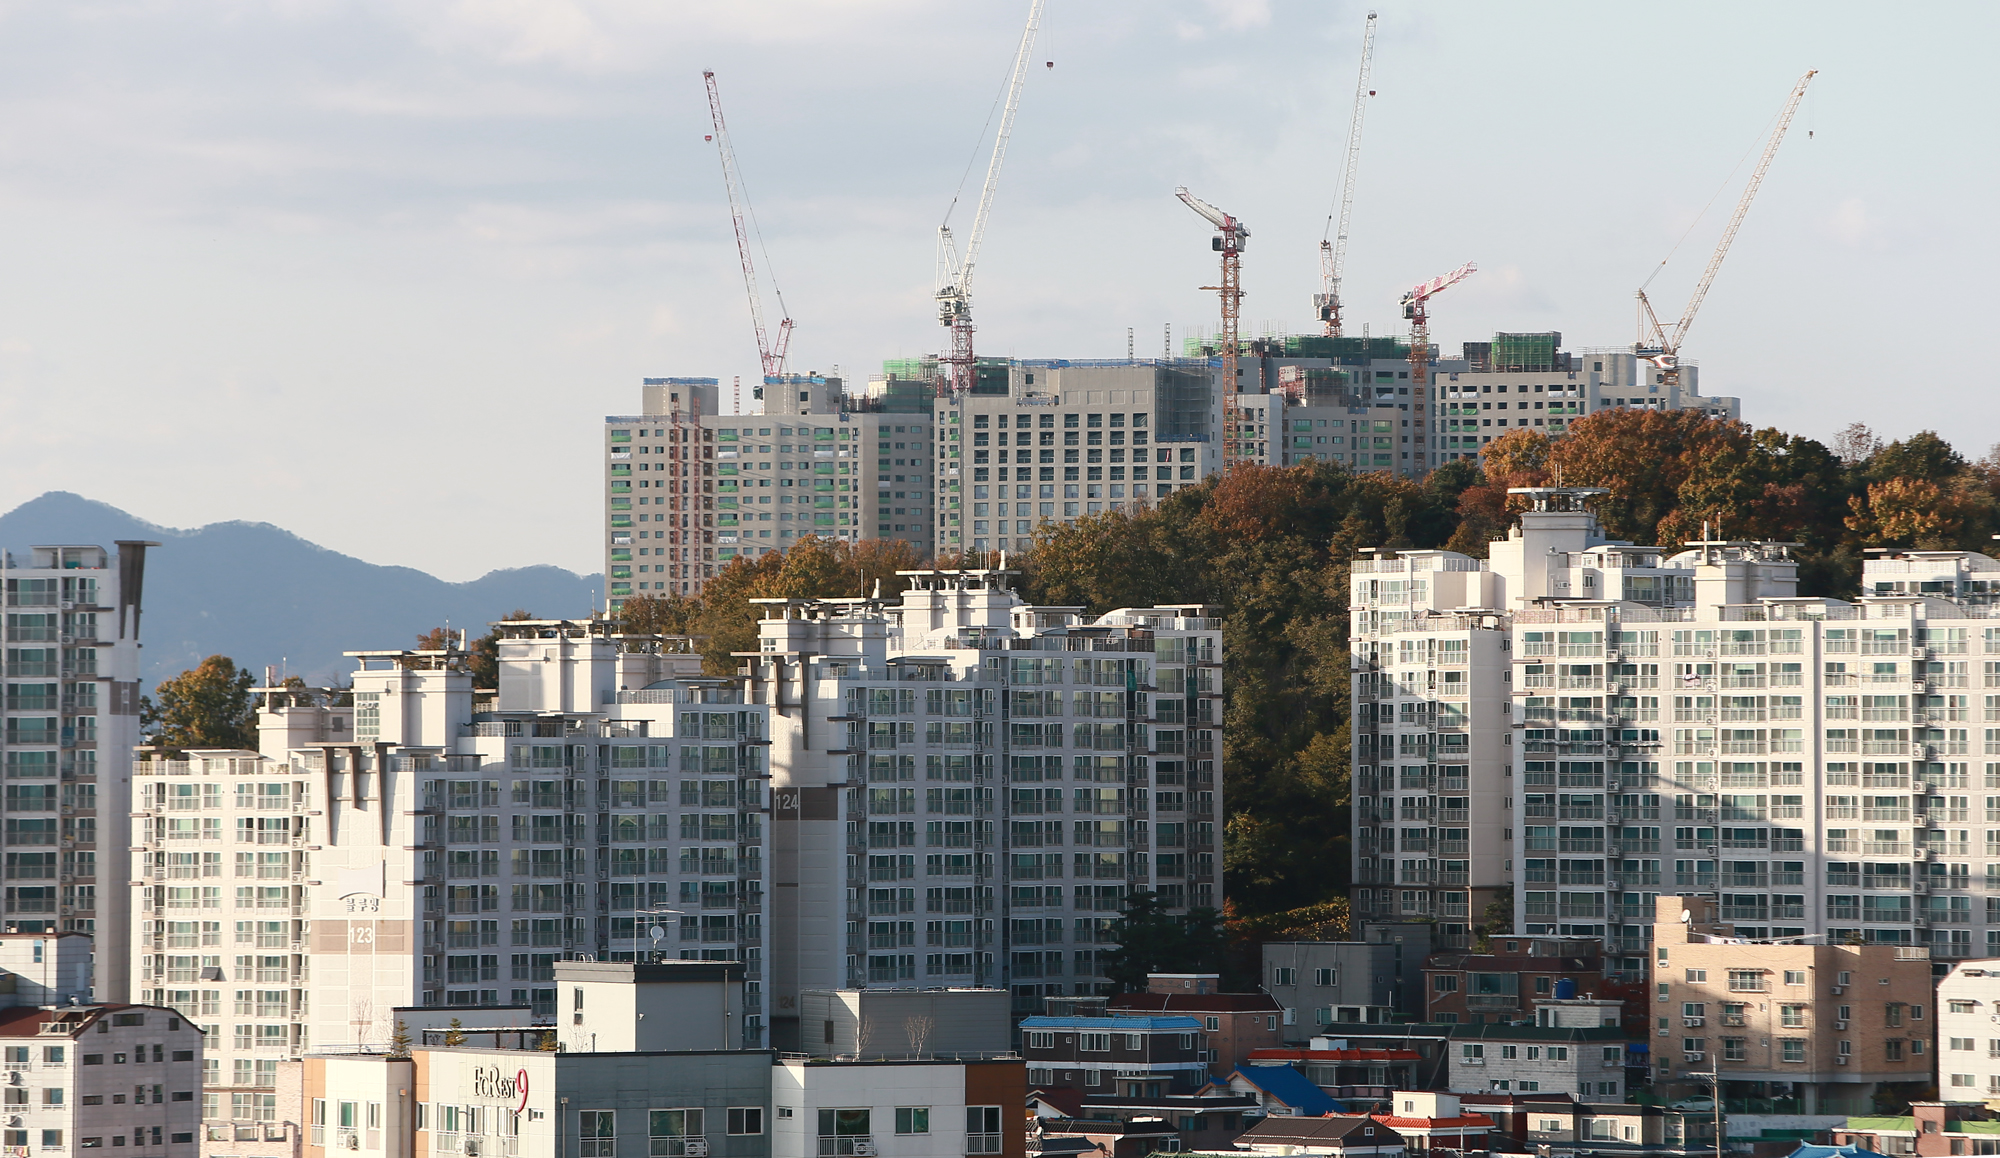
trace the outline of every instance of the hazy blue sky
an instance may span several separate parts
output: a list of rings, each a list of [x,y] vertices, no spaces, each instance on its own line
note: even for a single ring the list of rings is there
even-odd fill
[[[715,68],[778,282],[799,322],[793,366],[862,379],[884,359],[933,351],[933,233],[975,149],[1028,8],[1026,2],[425,0],[0,3],[0,508],[52,488],[76,490],[167,525],[266,519],[345,552],[462,579],[514,564],[598,567],[600,417],[635,409],[642,376],[758,374],[699,71]],[[1433,331],[1448,345],[1506,330],[1561,329],[1572,348],[1632,342],[1632,292],[1704,210],[1654,296],[1677,313],[1787,90],[1807,67],[1822,71],[1685,348],[1710,391],[1742,395],[1746,419],[1822,437],[1857,418],[1892,436],[1934,426],[1972,455],[2000,439],[1990,342],[1996,298],[1994,5],[1386,3],[1346,283],[1354,322],[1394,328],[1399,289],[1470,259],[1483,271],[1437,301]],[[1365,5],[1274,0],[1051,0],[977,280],[981,351],[1022,356],[1122,357],[1130,325],[1143,355],[1159,351],[1162,327],[1213,324],[1209,230],[1171,196],[1179,183],[1247,220],[1248,327],[1304,330],[1342,145]]]

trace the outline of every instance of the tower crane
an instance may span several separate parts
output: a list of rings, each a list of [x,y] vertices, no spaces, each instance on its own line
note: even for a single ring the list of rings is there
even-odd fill
[[[727,132],[714,71],[704,70],[703,74],[714,128],[713,138],[718,146],[764,379],[767,384],[783,375],[790,336],[794,325],[784,305],[781,291],[774,289],[782,317],[775,342],[769,341],[763,315],[757,276],[752,256],[747,219],[750,214],[747,195],[743,189],[734,152]]]
[[[1409,355],[1412,396],[1412,433],[1419,460],[1426,460],[1429,447],[1427,404],[1432,401],[1428,379],[1428,366],[1431,362],[1428,329],[1428,299],[1477,272],[1476,263],[1468,263],[1416,286],[1404,294],[1401,303],[1404,317],[1411,322]]]
[[[1184,187],[1176,188],[1176,196],[1216,228],[1211,247],[1221,255],[1221,285],[1199,287],[1217,291],[1220,299],[1224,427],[1223,446],[1223,467],[1229,470],[1241,455],[1243,441],[1238,402],[1237,366],[1240,301],[1244,293],[1240,285],[1240,255],[1247,246],[1248,231],[1240,220],[1194,196]]]
[[[940,322],[950,331],[950,351],[941,356],[950,390],[961,397],[971,390],[975,376],[970,287],[1028,68],[1030,56],[1044,9],[1046,0],[1033,0],[1027,23],[1014,60],[1003,109],[973,226],[962,255],[957,250],[948,220],[939,227],[937,302]]]
[[[1341,312],[1340,289],[1348,240],[1349,225],[1367,97],[1374,95],[1367,87],[1370,76],[1377,14],[1371,10],[1367,16],[1360,66],[1348,137],[1336,215],[1330,214],[1328,223],[1331,239],[1324,236],[1320,244],[1321,290],[1314,297],[1314,305],[1328,336],[1339,337],[1343,335]]]
[[[1816,70],[1809,70],[1796,82],[1769,137],[1759,161],[1693,293],[1678,321],[1669,330],[1658,320],[1643,286],[1637,292],[1639,335],[1633,352],[1650,360],[1662,371],[1665,385],[1678,386],[1680,373],[1679,349],[1753,201]],[[1667,264],[1663,259],[1653,276]]]

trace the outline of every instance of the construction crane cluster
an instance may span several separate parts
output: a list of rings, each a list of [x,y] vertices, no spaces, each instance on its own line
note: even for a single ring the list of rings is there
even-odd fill
[[[945,350],[938,355],[938,392],[961,398],[973,389],[977,376],[972,301],[973,279],[1047,0],[1033,0],[999,104],[997,127],[971,227],[960,247],[952,229],[949,208],[937,236],[936,316],[949,335]],[[1220,258],[1219,284],[1199,287],[1219,295],[1220,398],[1223,417],[1223,469],[1253,459],[1240,405],[1242,258],[1250,233],[1243,220],[1178,187],[1174,195],[1213,227],[1212,248]],[[1320,280],[1312,305],[1327,338],[1345,337],[1343,283],[1367,105],[1376,94],[1371,85],[1377,14],[1370,11],[1366,19],[1337,192],[1319,248]],[[1657,366],[1663,383],[1678,386],[1681,347],[1816,72],[1808,71],[1794,85],[1739,201],[1685,308],[1671,327],[1660,322],[1643,285],[1637,295],[1640,335],[1633,352]],[[794,323],[774,287],[781,317],[774,334],[766,327],[751,239],[755,224],[722,111],[714,72],[703,73],[754,331],[766,383],[782,378]],[[1419,445],[1428,445],[1427,401],[1432,351],[1429,330],[1431,299],[1478,270],[1469,262],[1408,289],[1401,297],[1402,316],[1408,324],[1413,436]]]

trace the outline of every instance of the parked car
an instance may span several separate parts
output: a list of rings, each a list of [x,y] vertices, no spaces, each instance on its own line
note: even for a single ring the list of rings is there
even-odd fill
[[[1695,1096],[1671,1103],[1670,1108],[1677,1111],[1690,1112],[1707,1112],[1712,1113],[1716,1108],[1716,1103],[1712,1097],[1704,1096]]]

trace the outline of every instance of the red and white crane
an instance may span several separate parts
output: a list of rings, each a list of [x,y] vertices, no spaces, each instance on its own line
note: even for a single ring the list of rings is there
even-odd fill
[[[1176,188],[1176,196],[1216,228],[1211,247],[1221,255],[1221,285],[1198,287],[1219,292],[1221,314],[1222,396],[1224,425],[1223,446],[1223,467],[1226,472],[1243,455],[1245,440],[1238,402],[1238,372],[1240,301],[1244,295],[1240,279],[1240,257],[1250,233],[1240,220],[1193,195],[1184,187]]]
[[[1429,436],[1426,418],[1433,399],[1428,380],[1428,367],[1431,361],[1428,327],[1428,299],[1477,272],[1476,264],[1469,262],[1460,267],[1421,283],[1405,293],[1401,301],[1404,317],[1411,322],[1409,353],[1412,411],[1412,433],[1417,450],[1419,468],[1428,461]]]
[[[1768,139],[1760,159],[1682,315],[1670,331],[1659,322],[1642,285],[1637,294],[1640,338],[1634,348],[1636,354],[1649,359],[1663,372],[1664,384],[1671,386],[1679,383],[1679,349],[1754,199],[1816,70],[1809,70],[1795,84]],[[1664,259],[1654,271],[1654,277],[1666,263]]]
[[[948,221],[939,228],[937,301],[940,321],[950,332],[950,350],[940,356],[946,383],[956,396],[963,397],[973,386],[975,371],[971,301],[972,280],[1028,68],[1029,60],[1045,6],[1045,0],[1033,0],[1009,79],[1003,110],[972,228],[962,255],[957,249]]]
[[[784,374],[789,341],[794,323],[784,305],[781,291],[773,287],[781,315],[775,341],[769,340],[762,309],[760,291],[750,244],[750,226],[753,219],[724,119],[714,71],[703,70],[714,129],[713,139],[718,147],[764,379],[768,383]]]
[[[1352,111],[1336,215],[1330,214],[1328,222],[1330,238],[1324,236],[1320,246],[1321,268],[1321,291],[1314,296],[1315,310],[1324,324],[1326,336],[1339,337],[1343,335],[1340,293],[1367,98],[1375,95],[1367,86],[1370,78],[1377,14],[1371,10],[1367,16],[1359,73]]]

